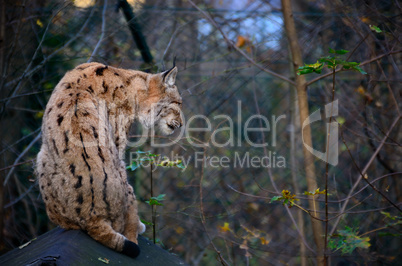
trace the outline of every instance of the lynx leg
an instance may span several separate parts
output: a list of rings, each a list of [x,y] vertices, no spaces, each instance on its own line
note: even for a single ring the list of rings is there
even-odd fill
[[[128,189],[129,191],[129,201],[127,210],[126,215],[126,221],[125,228],[123,234],[130,240],[136,243],[137,243],[137,239],[138,235],[144,233],[146,228],[144,224],[140,221],[138,214],[138,208],[136,200],[131,186],[130,185]]]
[[[89,223],[85,229],[92,238],[106,246],[133,258],[137,257],[140,253],[140,249],[136,243],[138,241],[131,241],[127,239],[123,235],[118,233],[114,231],[109,222],[99,219],[95,219],[97,220],[89,222]]]

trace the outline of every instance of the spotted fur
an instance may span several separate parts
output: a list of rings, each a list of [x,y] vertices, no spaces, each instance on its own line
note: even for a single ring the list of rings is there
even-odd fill
[[[145,226],[139,221],[136,199],[132,188],[128,183],[124,163],[122,159],[127,140],[127,133],[132,122],[137,118],[146,128],[157,124],[166,135],[182,125],[181,108],[182,100],[175,85],[176,67],[160,74],[150,74],[138,71],[121,69],[97,63],[90,63],[80,65],[65,75],[56,87],[47,105],[42,126],[42,146],[37,158],[37,173],[41,194],[46,206],[47,213],[51,221],[66,229],[83,229],[93,238],[108,247],[135,258],[139,253],[137,235],[145,231]]]

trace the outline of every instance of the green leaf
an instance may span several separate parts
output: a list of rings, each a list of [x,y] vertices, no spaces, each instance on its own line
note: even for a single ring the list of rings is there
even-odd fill
[[[363,70],[360,66],[353,66],[352,69],[353,69],[360,72],[360,73],[364,75],[369,74]]]
[[[342,65],[347,66],[357,66],[361,64],[357,62],[348,62],[344,61],[342,64]]]
[[[154,224],[152,222],[148,222],[142,219],[140,219],[141,222],[146,225],[151,226]]]
[[[344,117],[339,116],[336,120],[340,125],[343,125],[346,121]]]
[[[321,73],[322,67],[323,69],[323,64],[318,61],[314,64],[305,64],[305,66],[300,66],[297,73],[298,75],[302,75],[311,73],[315,72],[316,73]]]
[[[306,191],[305,190],[304,195],[308,195],[313,196],[322,194],[325,195],[326,191],[326,190],[319,191],[321,190],[318,188],[313,192]]]
[[[333,53],[333,55],[336,51],[334,49],[330,48],[329,49],[329,53]]]
[[[137,150],[136,153],[141,154],[151,153],[149,152],[151,151],[145,151]]]
[[[159,201],[161,201],[165,200],[165,198],[166,194],[161,194],[156,197],[152,197]]]
[[[345,61],[340,64],[342,64],[344,69],[349,70],[351,70],[349,69],[360,71],[356,69],[354,69],[360,65],[360,63],[356,62],[347,62]]]
[[[368,237],[361,238],[361,237],[357,235],[358,233],[357,229],[353,229],[349,227],[346,226],[344,230],[338,230],[338,234],[336,235],[331,236],[331,237],[328,243],[328,247],[335,251],[337,250],[341,250],[342,254],[346,254],[351,253],[357,248],[363,248],[367,249],[370,245],[369,240],[370,242],[370,238]]]
[[[387,223],[387,226],[394,226],[400,224],[402,224],[402,217],[400,216],[393,216],[388,212],[381,212],[381,214],[382,214],[387,218],[395,222],[391,223]]]
[[[335,53],[338,54],[342,55],[347,53],[350,51],[342,49],[340,50],[336,50]]]
[[[176,163],[176,167],[181,169],[185,169],[186,168],[182,162],[181,162],[177,164]]]
[[[306,64],[305,67],[308,68],[318,69],[322,67],[322,64],[317,61],[315,64]]]
[[[147,203],[151,206],[154,205],[159,206],[163,206],[163,204],[161,203],[153,197],[148,201],[144,201]]]
[[[159,202],[162,201],[166,200],[165,199],[166,194],[161,194],[156,197],[150,197],[152,198],[148,201],[145,202],[152,206],[153,205],[163,206],[163,204]]]
[[[341,59],[335,59],[335,64],[340,65],[342,65],[346,63],[347,62]]]
[[[335,241],[331,239],[332,240],[329,240],[328,244],[328,248],[332,250],[335,250],[337,245],[336,246]]]
[[[166,249],[166,248],[161,239],[157,238],[156,239],[156,243],[160,245],[161,245],[162,248]]]
[[[128,169],[132,171],[136,170],[139,166],[139,164],[135,161],[133,162],[131,162],[133,163],[125,168]]]
[[[333,57],[327,56],[329,57],[323,57],[318,60],[319,62],[323,63],[332,64],[332,66],[335,62],[335,58]]]
[[[280,196],[274,196],[273,198],[272,196],[270,203],[280,200],[280,198],[283,198]]]
[[[390,219],[395,220],[395,217],[392,217],[389,212],[385,212],[381,211],[380,213],[384,215],[385,216]]]
[[[158,164],[158,166],[167,167],[175,167],[183,169],[185,169],[185,167],[182,162],[181,160],[170,161],[167,157],[166,159],[165,159]]]
[[[297,75],[302,75],[312,73],[315,71],[312,69],[305,69],[303,70],[299,70],[297,73]]]
[[[314,73],[321,74],[322,70],[323,69],[317,69],[313,71],[316,72]]]
[[[53,89],[55,86],[55,85],[49,82],[45,82],[43,86],[44,89],[47,90]]]
[[[369,27],[371,30],[376,32],[377,33],[381,33],[382,31],[380,28],[374,25],[369,25]]]

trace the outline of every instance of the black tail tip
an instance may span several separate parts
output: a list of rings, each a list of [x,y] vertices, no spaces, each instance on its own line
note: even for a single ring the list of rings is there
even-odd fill
[[[140,249],[138,245],[131,241],[127,240],[125,240],[122,252],[123,254],[133,258],[136,258],[140,253]]]

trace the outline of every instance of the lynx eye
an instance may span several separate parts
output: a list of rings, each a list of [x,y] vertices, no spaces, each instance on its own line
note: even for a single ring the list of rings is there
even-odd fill
[[[170,103],[175,104],[176,104],[180,106],[182,105],[182,102],[174,101]]]

